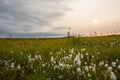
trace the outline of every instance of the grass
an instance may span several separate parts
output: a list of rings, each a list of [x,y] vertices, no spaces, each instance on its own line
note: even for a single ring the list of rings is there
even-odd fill
[[[51,39],[0,39],[0,80],[24,80],[22,79],[29,80],[111,80],[119,80],[120,78],[120,36],[107,36],[103,37],[92,37],[78,38],[72,37],[68,39],[69,38]]]

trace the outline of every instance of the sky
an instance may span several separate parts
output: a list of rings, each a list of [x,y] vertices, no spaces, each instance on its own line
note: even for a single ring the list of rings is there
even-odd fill
[[[64,34],[66,34],[68,30],[68,26],[69,27],[71,28],[71,32],[72,34],[85,33],[85,34],[96,31],[100,32],[109,31],[116,31],[120,30],[120,0],[0,0],[0,36],[5,36],[11,33],[36,33],[41,32]]]

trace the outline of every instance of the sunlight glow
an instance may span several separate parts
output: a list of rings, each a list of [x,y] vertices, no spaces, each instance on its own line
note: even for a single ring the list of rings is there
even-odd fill
[[[94,19],[93,22],[95,24],[99,21],[96,19]]]

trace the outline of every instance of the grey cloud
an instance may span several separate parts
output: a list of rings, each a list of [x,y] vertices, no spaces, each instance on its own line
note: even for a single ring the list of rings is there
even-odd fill
[[[40,28],[41,28],[47,25],[50,25],[51,21],[53,21],[57,19],[59,17],[64,16],[66,11],[70,11],[72,9],[70,9],[66,6],[61,3],[65,1],[63,0],[0,0],[0,33],[3,34],[8,33],[6,32],[28,31],[28,32],[33,30],[31,29],[35,27],[33,26],[40,26]]]
[[[54,28],[54,30],[65,30],[67,28],[63,26],[58,27]]]

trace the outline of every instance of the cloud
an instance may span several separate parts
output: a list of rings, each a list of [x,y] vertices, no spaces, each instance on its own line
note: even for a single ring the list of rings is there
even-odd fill
[[[70,11],[71,9],[64,5],[65,0],[0,0],[0,33],[2,34],[6,34],[7,32],[11,33],[9,32],[30,32],[34,29],[37,28],[38,30],[38,28],[42,30],[43,27],[51,25],[51,22],[65,15],[66,11]]]
[[[59,26],[61,27],[56,27],[53,29],[58,30],[62,30],[67,28],[63,26]]]

